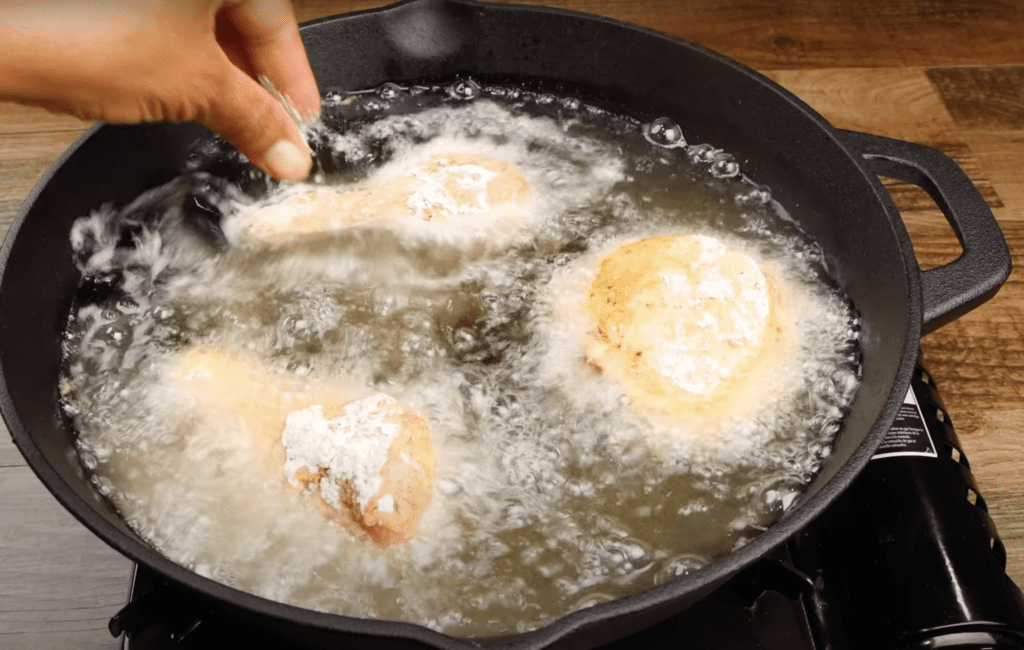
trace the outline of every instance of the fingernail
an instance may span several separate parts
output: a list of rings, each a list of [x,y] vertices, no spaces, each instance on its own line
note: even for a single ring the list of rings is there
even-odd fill
[[[308,177],[312,166],[312,160],[308,151],[304,152],[293,143],[287,140],[280,140],[269,149],[266,156],[268,171],[277,178],[288,180],[302,180]]]

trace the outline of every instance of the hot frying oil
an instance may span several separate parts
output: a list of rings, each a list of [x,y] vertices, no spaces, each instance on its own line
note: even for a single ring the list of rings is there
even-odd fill
[[[79,434],[79,452],[97,487],[143,538],[170,558],[208,577],[268,598],[333,613],[416,622],[456,635],[485,636],[534,629],[578,609],[625,596],[698,570],[752,539],[794,504],[827,455],[858,382],[857,321],[852,306],[832,280],[823,253],[771,198],[769,191],[743,176],[733,157],[709,145],[685,143],[685,128],[663,119],[645,125],[575,100],[462,80],[448,86],[383,89],[326,100],[324,121],[308,133],[317,155],[317,176],[306,185],[272,186],[211,143],[182,178],[123,209],[106,208],[79,220],[73,237],[84,281],[67,329],[62,401]],[[587,295],[602,256],[627,242],[674,234],[711,236],[749,255],[772,274],[793,338],[749,391],[754,398],[719,416],[665,421],[635,406],[620,386],[586,362]],[[288,488],[282,469],[262,462],[265,441],[254,441],[244,413],[208,409],[173,376],[185,351],[202,347],[229,351],[298,390],[383,391],[426,420],[438,455],[438,485],[417,538],[386,549],[356,537],[321,516],[308,496]],[[500,209],[492,205],[433,218],[365,220],[280,244],[247,237],[247,219],[264,208],[326,189],[348,200],[377,201],[382,183],[429,158],[482,155],[513,163],[529,188],[528,198]]]

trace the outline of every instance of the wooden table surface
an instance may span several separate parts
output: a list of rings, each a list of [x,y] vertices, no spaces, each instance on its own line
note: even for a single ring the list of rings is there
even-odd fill
[[[1024,76],[1024,3],[1008,0],[896,0],[857,2],[790,0],[784,3],[754,0],[557,0],[537,2],[602,14],[649,27],[702,44],[762,72],[809,103],[835,125],[927,144],[950,154],[968,173],[990,204],[1009,243],[1016,270],[997,296],[974,312],[923,338],[926,364],[937,381],[1009,555],[1008,573],[1024,586],[1024,443],[1020,439],[1024,417]],[[0,434],[0,648],[115,648],[118,644],[106,631],[107,620],[123,605],[131,564],[96,538],[68,514],[35,478],[6,434]],[[15,105],[0,104],[0,234],[6,231],[15,213],[41,174],[88,125],[71,118]],[[923,267],[932,267],[954,258],[960,250],[954,235],[925,194],[904,186],[892,187]],[[383,4],[379,2],[296,0],[300,20]]]

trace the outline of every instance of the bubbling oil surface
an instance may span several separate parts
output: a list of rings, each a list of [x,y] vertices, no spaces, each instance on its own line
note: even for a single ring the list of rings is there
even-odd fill
[[[323,122],[307,130],[318,161],[312,186],[360,187],[383,169],[432,152],[477,151],[514,162],[532,187],[532,200],[516,223],[489,224],[484,214],[471,228],[365,226],[275,249],[237,240],[237,226],[249,211],[298,191],[269,181],[215,141],[201,146],[184,176],[119,210],[107,207],[77,221],[72,238],[84,279],[66,334],[63,405],[78,431],[79,452],[95,483],[138,533],[169,558],[211,578],[268,598],[327,612],[415,622],[455,635],[484,636],[532,630],[578,609],[634,593],[699,569],[751,540],[793,505],[826,456],[859,380],[856,314],[829,275],[824,255],[759,185],[744,177],[733,157],[708,145],[687,145],[684,130],[665,118],[645,125],[569,98],[462,80],[446,86],[404,88],[390,84],[367,93],[327,97]],[[744,416],[701,422],[657,423],[630,406],[620,387],[590,370],[583,361],[586,293],[601,253],[623,242],[674,233],[713,235],[775,269],[790,295],[800,342],[775,372],[776,382]],[[166,376],[180,350],[200,344],[245,352],[286,377],[317,383],[339,382],[386,392],[428,421],[439,456],[439,482],[420,536],[405,545],[381,549],[324,520],[306,497],[288,490],[282,474],[257,470],[241,418],[201,412],[194,397],[170,387]]]

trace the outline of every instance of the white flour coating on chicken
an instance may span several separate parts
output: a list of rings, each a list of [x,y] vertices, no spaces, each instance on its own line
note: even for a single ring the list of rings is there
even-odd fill
[[[383,392],[357,398],[358,387],[313,382],[272,372],[259,360],[247,355],[209,348],[189,349],[174,356],[166,374],[170,384],[188,394],[193,417],[210,422],[235,422],[220,435],[228,434],[254,456],[255,467],[291,486],[314,493],[320,514],[357,536],[368,536],[382,545],[409,541],[420,533],[420,521],[433,499],[437,468],[436,453],[426,421]]]
[[[392,543],[411,539],[419,533],[419,521],[432,499],[436,470],[436,459],[426,422],[406,409],[396,400],[381,392],[347,403],[336,417],[325,419],[323,406],[317,404],[288,414],[282,436],[286,457],[283,469],[286,478],[292,486],[315,489],[324,503],[339,512],[333,518],[349,511],[377,542]]]

